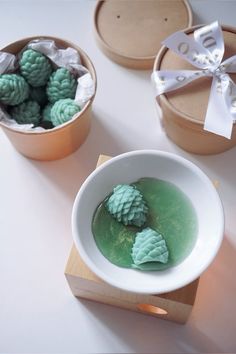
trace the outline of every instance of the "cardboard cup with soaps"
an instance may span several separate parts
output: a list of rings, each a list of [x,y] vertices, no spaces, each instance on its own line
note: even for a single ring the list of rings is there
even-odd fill
[[[77,150],[87,137],[90,127],[92,103],[96,92],[96,74],[93,64],[85,52],[76,45],[59,38],[43,36],[27,38],[11,43],[0,51],[0,125],[6,135],[17,150],[27,157],[38,160],[53,160],[62,158]]]

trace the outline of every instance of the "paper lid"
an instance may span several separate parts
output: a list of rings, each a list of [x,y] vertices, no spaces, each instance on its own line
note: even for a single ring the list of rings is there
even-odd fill
[[[137,1],[131,0],[107,0],[98,2],[95,10],[94,19],[96,40],[101,50],[112,60],[122,65],[135,69],[152,69],[156,55],[161,47],[161,41],[174,32],[183,29],[192,25],[192,12],[187,0],[141,0]]]

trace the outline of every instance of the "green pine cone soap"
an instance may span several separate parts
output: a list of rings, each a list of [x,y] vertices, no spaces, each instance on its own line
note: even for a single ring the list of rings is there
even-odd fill
[[[38,103],[34,101],[26,101],[19,105],[12,108],[10,112],[11,117],[16,120],[17,124],[34,124],[34,127],[38,125],[40,121],[40,107]]]
[[[42,112],[42,116],[41,125],[40,123],[41,127],[42,127],[46,129],[50,129],[54,128],[54,126],[51,120],[51,110],[53,105],[50,103],[48,103],[44,108]]]
[[[76,87],[77,86],[76,81],[73,75],[65,68],[59,68],[51,75],[47,86],[47,92],[48,98],[51,103],[54,103],[60,99],[71,98],[71,99],[75,97]]]
[[[37,102],[41,107],[45,106],[48,100],[47,98],[46,91],[46,87],[30,87],[30,96],[29,94],[30,99]]]
[[[24,78],[19,75],[15,74],[4,74],[0,75],[0,101],[5,104],[10,105],[17,105],[21,103],[28,98],[29,94],[29,87],[27,83]]]
[[[139,227],[143,225],[146,221],[146,217],[148,209],[142,195],[139,190],[133,186],[129,185],[122,184],[124,185],[118,185],[114,188],[113,193],[109,198],[106,204],[106,206],[110,214],[120,222],[121,222],[125,225],[134,225]]]
[[[80,107],[71,99],[69,98],[67,99],[61,99],[58,101],[52,106],[50,116],[51,116],[51,120],[54,126],[57,126],[66,122],[70,120],[74,115],[80,111]]]
[[[150,228],[145,228],[145,229],[137,233],[134,244],[132,250],[132,256],[134,264],[133,266],[137,268],[143,263],[152,262],[156,262],[167,263],[169,254],[166,243],[163,237],[158,233],[154,230]]]
[[[47,104],[44,108],[42,112],[42,120],[45,121],[51,121],[51,110],[53,105],[49,103],[50,104]]]
[[[47,82],[50,76],[52,71],[52,67],[50,62],[48,58],[44,55],[41,53],[31,49],[26,49],[23,53],[19,62],[21,74],[27,81],[30,85],[34,87],[38,87],[46,85]]]

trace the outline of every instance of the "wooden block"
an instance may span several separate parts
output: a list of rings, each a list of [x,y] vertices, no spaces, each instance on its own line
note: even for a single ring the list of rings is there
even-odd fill
[[[136,294],[124,291],[111,286],[100,279],[84,264],[75,246],[73,246],[65,269],[65,275],[72,292],[74,296],[83,298],[118,307],[143,313],[179,323],[184,323],[186,322],[194,304],[195,299],[198,286],[199,279],[186,286],[175,291],[159,295],[148,295]],[[97,165],[98,166],[109,159],[110,157],[104,155],[100,155]]]

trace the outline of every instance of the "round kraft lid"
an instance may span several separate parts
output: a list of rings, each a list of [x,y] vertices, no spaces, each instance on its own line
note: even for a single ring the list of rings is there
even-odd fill
[[[127,67],[135,69],[152,69],[156,55],[161,47],[161,42],[172,33],[192,25],[192,12],[187,0],[114,0],[98,1],[95,10],[94,19],[96,40],[101,50],[112,60]]]

